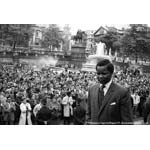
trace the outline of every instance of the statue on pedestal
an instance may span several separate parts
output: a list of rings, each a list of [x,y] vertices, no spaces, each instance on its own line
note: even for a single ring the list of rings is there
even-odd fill
[[[71,38],[76,42],[74,43],[81,43],[85,42],[86,37],[86,33],[84,31],[78,30],[76,35]]]

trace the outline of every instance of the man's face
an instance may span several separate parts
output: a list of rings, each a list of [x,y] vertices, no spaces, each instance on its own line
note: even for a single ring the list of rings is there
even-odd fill
[[[112,77],[112,73],[109,72],[105,66],[97,66],[97,71],[96,69],[97,73],[97,77],[98,81],[102,84],[106,84],[110,81]]]

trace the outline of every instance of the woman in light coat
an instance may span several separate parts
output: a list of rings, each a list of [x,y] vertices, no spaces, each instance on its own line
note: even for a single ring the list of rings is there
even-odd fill
[[[20,105],[21,115],[20,113],[19,125],[32,125],[31,118],[31,105],[28,103],[26,98],[25,97]]]

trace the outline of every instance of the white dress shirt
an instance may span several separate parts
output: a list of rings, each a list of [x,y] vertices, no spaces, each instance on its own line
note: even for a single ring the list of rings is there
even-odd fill
[[[105,96],[112,82],[112,78],[107,84],[106,82],[104,89],[103,87],[104,95]],[[100,84],[100,88],[102,85],[103,84]]]

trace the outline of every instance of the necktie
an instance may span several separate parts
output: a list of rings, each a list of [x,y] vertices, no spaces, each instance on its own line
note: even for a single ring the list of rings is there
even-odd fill
[[[99,99],[99,108],[100,108],[104,99],[104,91],[105,85],[102,85],[99,89],[99,97],[98,95]]]

